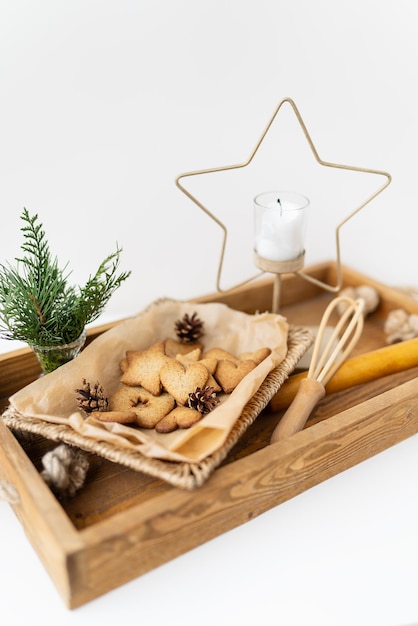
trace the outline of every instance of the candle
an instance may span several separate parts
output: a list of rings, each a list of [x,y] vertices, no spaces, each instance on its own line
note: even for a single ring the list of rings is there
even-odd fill
[[[273,261],[288,261],[296,259],[304,253],[305,219],[306,208],[309,204],[309,200],[301,195],[289,192],[267,192],[259,195],[254,199],[255,211],[255,252],[262,258]]]

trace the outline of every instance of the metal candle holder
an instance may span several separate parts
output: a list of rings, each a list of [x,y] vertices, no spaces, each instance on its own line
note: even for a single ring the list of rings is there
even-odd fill
[[[247,160],[238,164],[184,173],[178,176],[175,181],[178,188],[221,228],[223,232],[223,238],[217,276],[217,290],[221,292],[226,291],[221,288],[220,282],[225,253],[227,238],[227,229],[222,221],[185,188],[182,181],[189,177],[245,168],[251,163],[265,138],[281,108],[286,103],[290,105],[300,125],[315,159],[321,166],[343,170],[382,176],[386,178],[385,182],[372,194],[368,197],[338,224],[336,228],[336,284],[330,285],[302,271],[304,263],[304,252],[299,258],[282,261],[271,261],[255,253],[255,263],[262,273],[269,272],[275,274],[272,307],[273,312],[278,312],[280,301],[280,287],[281,275],[287,273],[293,273],[310,282],[330,292],[337,293],[342,288],[342,275],[340,245],[340,230],[347,222],[386,188],[391,183],[391,175],[385,171],[333,163],[325,161],[320,158],[298,109],[292,99],[285,98],[281,100]],[[260,273],[226,290],[230,291],[253,280],[258,277]]]
[[[273,261],[260,257],[255,251],[254,256],[255,265],[264,272],[272,273],[274,276],[273,288],[272,307],[271,311],[274,313],[278,313],[280,309],[281,287],[281,278],[282,274],[287,274],[292,273],[299,274],[304,265],[304,261],[305,253],[296,259],[287,261]]]

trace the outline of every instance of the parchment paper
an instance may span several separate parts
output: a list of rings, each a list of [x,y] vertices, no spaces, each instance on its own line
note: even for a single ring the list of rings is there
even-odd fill
[[[169,300],[162,300],[154,303],[139,315],[121,322],[88,345],[75,360],[42,377],[10,397],[10,406],[24,416],[38,418],[50,423],[67,425],[83,436],[94,440],[110,442],[118,447],[136,450],[148,457],[172,461],[198,462],[211,454],[223,444],[243,408],[258,389],[270,371],[282,362],[287,353],[288,324],[284,316],[267,313],[251,315],[231,309],[225,305],[217,303],[199,304]],[[144,350],[157,341],[169,337],[176,339],[174,329],[175,321],[195,312],[204,323],[205,333],[201,340],[205,350],[215,347],[221,347],[235,355],[256,350],[262,347],[269,347],[272,353],[251,372],[247,375],[230,395],[218,395],[222,403],[190,429],[180,429],[169,434],[160,434],[153,430],[144,429],[113,423],[101,422],[78,411],[75,390],[81,386],[83,377],[92,384],[99,382],[103,387],[106,395],[110,396],[118,387],[121,374],[119,364],[127,350]]]

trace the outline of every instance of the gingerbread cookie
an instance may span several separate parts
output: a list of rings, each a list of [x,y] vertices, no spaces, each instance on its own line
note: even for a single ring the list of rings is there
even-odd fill
[[[175,340],[171,338],[167,338],[164,343],[165,345],[165,354],[170,357],[174,358],[180,354],[185,355],[196,349],[203,350],[203,345],[198,342],[184,343]]]
[[[223,360],[227,360],[238,364],[240,361],[236,356],[224,349],[219,347],[215,347],[210,349],[203,353],[202,358],[216,358],[218,361]]]
[[[263,347],[253,352],[247,352],[240,354],[237,358],[242,361],[249,360],[254,361],[257,365],[260,363],[271,354],[271,349],[267,347]]]
[[[232,392],[242,379],[256,367],[255,361],[249,360],[242,361],[235,363],[229,360],[219,360],[215,374],[216,379],[223,389],[224,393],[228,394]]]
[[[179,405],[187,405],[188,397],[197,387],[204,387],[209,376],[209,372],[205,366],[199,362],[193,362],[185,368],[178,360],[173,360],[163,366],[160,372],[160,376],[161,382],[167,392],[173,396]]]
[[[160,433],[168,433],[180,428],[187,429],[202,419],[202,414],[195,409],[183,406],[178,406],[169,413],[156,424],[155,430]]]
[[[91,413],[90,415],[95,418],[102,422],[116,422],[122,424],[136,424],[137,416],[135,412],[128,410],[108,410],[106,411],[96,411]]]
[[[200,348],[196,348],[185,354],[180,353],[175,356],[175,358],[185,366],[189,365],[190,363],[199,361],[201,354],[201,350]]]
[[[135,387],[123,385],[109,398],[109,412],[114,412],[114,417],[117,416],[117,411],[123,414],[130,413],[135,413],[136,419],[136,424],[141,427],[149,429],[154,428],[157,423],[175,407],[175,399],[169,394],[164,392],[156,396],[140,386]],[[106,417],[106,412],[102,412],[97,418],[103,421],[109,421]]]
[[[141,386],[157,397],[162,391],[162,386],[160,378],[160,370],[170,359],[164,354],[164,342],[160,342],[143,351],[127,351],[126,356],[128,364],[120,379],[123,384],[134,387]]]

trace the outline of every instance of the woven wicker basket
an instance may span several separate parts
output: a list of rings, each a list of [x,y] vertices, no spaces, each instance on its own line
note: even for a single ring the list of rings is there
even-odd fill
[[[35,433],[53,441],[69,444],[130,468],[162,479],[178,487],[191,490],[202,485],[226,457],[229,452],[243,434],[254,421],[295,368],[300,359],[312,343],[312,333],[307,329],[290,327],[288,337],[288,352],[283,362],[269,373],[259,389],[247,404],[221,448],[198,463],[178,462],[171,462],[146,457],[138,452],[120,448],[108,443],[87,439],[67,426],[51,424],[41,420],[21,415],[9,406],[3,414],[3,420],[10,429],[17,432]]]

